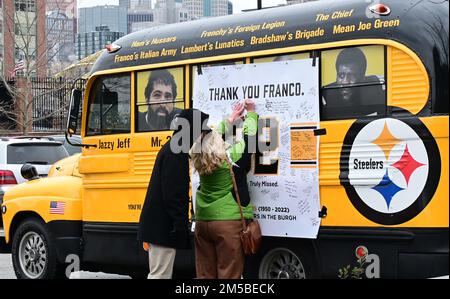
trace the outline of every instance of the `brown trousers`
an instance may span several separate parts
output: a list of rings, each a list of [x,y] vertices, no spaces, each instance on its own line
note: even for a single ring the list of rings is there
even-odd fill
[[[241,279],[244,267],[244,254],[240,238],[240,233],[242,229],[241,221],[197,221],[195,231],[195,240],[196,264],[197,278],[202,279]]]

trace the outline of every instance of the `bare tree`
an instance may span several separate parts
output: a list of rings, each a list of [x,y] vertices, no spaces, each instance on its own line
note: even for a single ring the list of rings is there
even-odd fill
[[[14,44],[13,58],[15,69],[12,74],[8,74],[6,69],[0,81],[11,96],[12,103],[7,104],[5,99],[0,99],[0,112],[15,124],[16,128],[26,135],[31,131],[33,123],[48,119],[66,109],[65,104],[44,108],[38,117],[33,117],[33,106],[39,98],[58,94],[66,87],[62,85],[54,90],[45,89],[40,91],[32,86],[38,82],[37,78],[47,76],[47,70],[55,60],[55,58],[63,48],[60,43],[68,39],[68,35],[73,33],[64,30],[62,22],[55,21],[50,23],[46,22],[46,0],[13,0],[8,10],[5,4],[4,14],[5,34]],[[59,12],[64,13],[59,5],[64,0],[53,0],[53,7]],[[14,76],[14,85],[7,79],[8,75]]]

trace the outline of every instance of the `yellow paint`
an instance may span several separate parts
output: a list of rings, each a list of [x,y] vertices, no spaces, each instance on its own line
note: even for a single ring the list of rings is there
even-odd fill
[[[189,66],[185,66],[185,70],[187,86],[190,86],[189,83],[191,79],[191,69]],[[191,97],[191,92],[190,88],[185,88],[186,92],[185,97],[186,99],[190,99]],[[185,101],[185,107],[186,109],[191,108],[190,105],[191,104],[190,101]]]
[[[172,136],[172,132],[168,131],[114,136],[96,136],[85,138],[83,142],[97,144],[99,140],[106,142],[113,142],[118,139],[131,138],[130,149],[120,149],[113,152],[96,148],[86,149],[83,158],[88,158],[79,164],[84,173],[83,180],[83,221],[95,221],[135,223],[139,221],[140,210],[129,207],[142,206],[158,151]],[[101,171],[95,171],[95,168],[88,165],[97,165],[96,159],[98,159]],[[152,146],[152,140],[161,140],[160,146]]]
[[[353,124],[354,120],[344,120],[340,121],[329,121],[321,123],[321,128],[326,129],[327,133],[326,135],[320,137],[319,160],[319,178],[321,186],[331,186],[335,187],[340,185],[339,174],[340,176],[340,159],[342,148],[342,143],[351,125]],[[322,193],[320,197],[325,198]]]
[[[340,185],[339,177],[340,173],[339,165],[341,156],[342,142],[347,132],[353,121],[331,121],[322,123],[321,127],[327,129],[327,135],[321,136],[321,140],[319,156],[320,189],[321,205],[327,206],[328,210],[328,216],[322,222],[322,226],[376,227],[380,227],[380,225],[369,220],[359,213],[348,198],[344,187]],[[441,161],[441,166],[440,181],[437,190],[428,206],[417,216],[413,219],[400,225],[388,227],[401,227],[430,228],[449,227],[449,185],[448,181],[449,175],[449,159],[448,155],[449,151],[449,116],[443,116],[441,117],[426,117],[420,119],[427,127],[435,138],[439,148]]]
[[[300,165],[302,166],[292,166],[289,168],[296,169],[314,169],[318,168],[314,165],[315,166]]]
[[[135,133],[136,125],[136,119],[137,118],[133,117],[131,119],[131,132],[132,134]],[[131,74],[131,86],[136,86],[136,74],[137,73],[133,72]],[[136,95],[137,93],[134,87],[131,90],[131,99],[136,99]],[[131,105],[131,110],[130,108],[131,115],[135,115],[136,111],[136,107],[135,105]]]
[[[424,66],[416,55],[412,55],[402,49],[392,46],[388,48],[387,56],[388,66],[388,105],[403,108],[414,114],[418,114],[425,106],[428,100],[430,89],[430,83],[427,72]]]
[[[391,152],[392,148],[396,146],[397,144],[401,142],[401,141],[391,134],[391,132],[389,129],[387,122],[385,124],[382,132],[378,138],[371,142],[379,146],[383,151],[385,155],[386,159],[389,159],[389,153]]]
[[[108,155],[82,156],[79,161],[79,170],[81,174],[107,173],[111,173],[126,172],[130,169],[130,158],[129,154],[110,154]],[[114,163],[110,162],[114,161]]]
[[[53,165],[49,171],[48,175],[49,177],[62,176],[72,176],[81,177],[81,174],[79,173],[78,162],[81,155],[82,154],[76,154],[57,162]]]
[[[62,170],[51,169],[53,177],[23,184],[12,189],[5,195],[5,205],[8,211],[3,217],[7,240],[10,240],[9,229],[14,216],[21,211],[34,211],[47,222],[54,220],[78,220],[100,222],[139,222],[140,209],[134,209],[143,203],[148,184],[159,147],[170,139],[172,132],[134,133],[135,123],[134,103],[131,108],[132,116],[132,133],[112,136],[85,136],[86,122],[82,121],[82,130],[83,144],[97,144],[101,141],[109,142],[125,138],[131,138],[131,147],[112,150],[93,148],[84,148],[81,156],[57,164]],[[148,70],[160,68],[172,68],[178,82],[183,82],[178,87],[179,98],[185,101],[186,108],[190,106],[189,101],[191,93],[188,87],[183,95],[184,87],[191,86],[190,80],[195,78],[195,70],[191,74],[191,65],[221,63],[219,61],[245,59],[248,64],[251,58],[261,62],[268,58],[258,58],[303,52],[299,55],[310,56],[308,51],[353,46],[360,46],[371,58],[381,54],[378,49],[387,46],[388,104],[404,108],[415,114],[422,110],[429,96],[429,82],[426,71],[418,56],[405,46],[396,41],[380,39],[361,39],[355,40],[293,47],[211,57],[103,71],[93,74],[87,83],[82,115],[87,116],[89,93],[93,83],[98,76],[112,74],[131,72],[131,86],[144,86],[149,74]],[[321,204],[328,207],[328,217],[322,221],[322,226],[380,227],[359,213],[353,206],[340,183],[340,159],[344,138],[354,120],[321,122],[321,128],[327,129],[327,135],[319,137],[321,142],[319,151]],[[440,184],[432,200],[422,213],[410,221],[397,227],[449,227],[448,151],[449,116],[421,118],[435,138],[440,150],[442,164]],[[67,202],[66,215],[49,215],[49,204],[50,200]],[[368,74],[384,74],[384,63],[375,64],[369,62]],[[131,92],[132,101],[142,101],[143,87]],[[324,74],[324,84],[335,81],[335,72]],[[378,141],[382,143],[392,138],[386,135]],[[152,139],[162,140],[159,146],[152,144]],[[327,52],[329,56],[322,63],[328,59],[333,60],[333,52]],[[413,101],[405,102],[404,98],[413,98]],[[183,71],[186,75],[184,82]]]
[[[5,195],[3,204],[6,208],[7,212],[2,215],[6,242],[10,241],[12,237],[10,234],[11,223],[16,215],[21,212],[34,212],[43,219],[46,223],[57,220],[81,220],[82,202],[81,197],[82,183],[81,178],[73,176],[60,176],[30,181],[16,186],[9,190]],[[57,201],[66,203],[64,215],[50,214],[50,201]]]

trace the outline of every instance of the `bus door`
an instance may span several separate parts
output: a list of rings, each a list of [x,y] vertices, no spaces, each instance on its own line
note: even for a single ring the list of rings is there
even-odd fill
[[[79,170],[83,175],[83,237],[85,241],[84,260],[105,263],[115,263],[132,264],[136,263],[136,254],[137,242],[136,238],[138,213],[130,213],[130,198],[136,197],[132,153],[133,139],[131,133],[132,73],[107,75],[96,78],[90,90],[85,123],[84,142],[95,146],[84,150],[79,163]]]

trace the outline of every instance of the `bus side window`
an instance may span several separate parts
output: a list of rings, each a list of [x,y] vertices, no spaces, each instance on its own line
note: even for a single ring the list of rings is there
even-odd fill
[[[159,69],[150,71],[146,71],[137,73],[137,90],[136,127],[136,132],[166,131],[170,130],[170,125],[175,116],[181,112],[185,107],[184,94],[184,67],[168,69]]]
[[[365,46],[361,47],[354,47],[325,51],[321,54],[322,76],[321,101],[321,120],[353,119],[368,116],[384,116],[386,113],[386,93],[385,70],[385,53],[384,46]]]
[[[91,92],[90,101],[88,109],[87,136],[130,133],[130,119],[131,97],[130,93],[131,83],[130,74],[125,75],[118,75],[101,77],[97,79]]]

